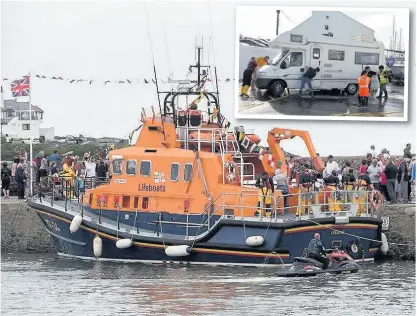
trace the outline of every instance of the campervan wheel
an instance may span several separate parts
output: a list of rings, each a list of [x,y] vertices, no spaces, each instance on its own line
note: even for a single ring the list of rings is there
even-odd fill
[[[282,96],[285,90],[286,86],[285,82],[280,80],[279,80],[272,82],[270,86],[270,89],[272,93],[274,98],[277,98]]]
[[[355,83],[350,83],[350,85],[349,83],[345,89],[345,92],[349,95],[355,95],[358,91],[358,85]]]

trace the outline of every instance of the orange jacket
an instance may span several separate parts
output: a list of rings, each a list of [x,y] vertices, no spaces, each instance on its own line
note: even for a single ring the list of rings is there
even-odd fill
[[[261,68],[259,67],[261,67],[267,64],[266,59],[265,61],[265,57],[259,57],[256,59],[257,67]]]
[[[371,80],[367,75],[363,75],[357,79],[359,88],[359,96],[364,97],[369,97],[370,93],[369,85],[371,81]]]

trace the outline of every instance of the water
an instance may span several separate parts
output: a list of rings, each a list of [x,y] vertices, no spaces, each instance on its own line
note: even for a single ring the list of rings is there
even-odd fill
[[[391,262],[380,264],[366,264],[358,274],[346,275],[333,275],[305,278],[282,278],[274,277],[275,268],[260,268],[156,266],[139,264],[119,264],[81,261],[59,258],[53,255],[24,255],[2,254],[2,291],[1,314],[6,315],[143,315],[330,315],[415,315],[415,264],[411,262]]]

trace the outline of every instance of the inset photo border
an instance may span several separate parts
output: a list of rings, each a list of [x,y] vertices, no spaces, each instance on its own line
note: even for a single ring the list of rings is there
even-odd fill
[[[408,121],[409,23],[410,10],[402,8],[347,8],[271,6],[242,6],[236,6],[235,119],[284,119],[309,120],[387,121]]]

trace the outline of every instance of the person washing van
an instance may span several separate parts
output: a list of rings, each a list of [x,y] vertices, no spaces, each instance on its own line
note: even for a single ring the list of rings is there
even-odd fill
[[[305,83],[307,83],[310,93],[310,95],[313,99],[314,95],[312,87],[312,83],[311,83],[313,79],[320,70],[320,68],[319,67],[315,68],[309,67],[308,69],[301,78],[301,84],[299,92],[299,96],[303,95],[302,94],[302,90],[304,89]]]

